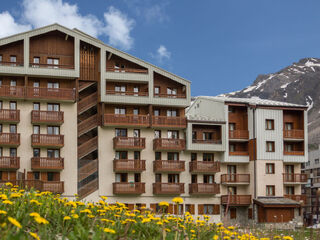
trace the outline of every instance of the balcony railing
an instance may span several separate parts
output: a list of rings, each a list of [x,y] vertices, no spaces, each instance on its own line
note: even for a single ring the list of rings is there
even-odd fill
[[[175,160],[155,160],[153,163],[154,172],[181,172],[185,171],[185,161]]]
[[[306,204],[307,198],[307,196],[305,195],[291,195],[291,194],[289,195],[287,194],[283,196],[286,198],[288,198],[294,200],[298,202],[302,202],[301,201],[305,204]]]
[[[120,91],[110,90],[106,90],[106,94],[108,95],[112,95],[127,96],[149,96],[148,92],[144,92],[138,91],[139,92],[129,91]]]
[[[152,126],[155,127],[169,127],[180,128],[186,128],[187,126],[187,121],[185,117],[176,117],[158,116],[152,116]]]
[[[308,176],[307,174],[299,173],[283,173],[283,182],[286,183],[306,183],[308,180]]]
[[[191,194],[198,195],[202,195],[219,194],[220,192],[220,188],[219,184],[213,183],[191,183],[193,184],[189,184],[189,193]]]
[[[249,134],[248,130],[229,130],[229,139],[247,139],[249,138]]]
[[[16,67],[20,67],[24,66],[24,62],[12,62],[4,61],[0,61],[0,66],[9,66]]]
[[[303,156],[304,155],[304,151],[284,151],[283,154],[286,155],[290,155]]]
[[[7,157],[3,156],[1,157],[0,158],[0,169],[5,169],[16,170],[20,168],[20,158],[18,157]]]
[[[0,182],[0,186],[4,185],[6,182],[10,182],[14,185],[16,185],[22,188],[30,189],[32,188],[36,190],[43,191],[49,191],[55,193],[63,193],[64,191],[64,182],[62,181],[51,181],[31,180],[9,180],[5,181],[3,180],[1,181]]]
[[[249,152],[247,151],[236,151],[230,152],[229,150],[229,155],[232,156],[248,156],[249,154]]]
[[[115,114],[104,114],[104,121],[103,121],[105,126],[113,125],[120,126],[124,125],[125,126],[143,126],[148,127],[150,124],[150,119],[148,115],[133,115]]]
[[[229,204],[228,205],[234,206],[249,205],[251,204],[251,195],[222,195],[221,198],[221,204],[225,205]]]
[[[131,73],[138,73],[147,74],[148,72],[148,70],[147,69],[143,69],[129,68],[118,68],[112,67],[108,67],[107,66],[106,71],[111,72],[115,72],[126,73],[124,72]]]
[[[184,189],[184,183],[153,183],[153,194],[162,195],[179,195],[185,192]]]
[[[21,145],[20,144],[20,134],[16,133],[0,133],[0,145],[15,146]]]
[[[224,184],[249,184],[250,182],[250,174],[222,174],[221,177],[221,183]]]
[[[145,138],[131,137],[114,137],[113,139],[113,143],[114,149],[125,149],[140,150],[145,148]]]
[[[192,139],[192,143],[203,144],[222,144],[222,140],[221,139],[219,140],[220,139],[216,140],[208,140],[196,139]]]
[[[139,160],[121,159],[115,159],[113,162],[113,166],[114,172],[141,172],[146,170],[146,161],[144,160]]]
[[[283,132],[284,138],[295,139],[304,139],[304,130],[298,129],[294,129],[290,130],[284,130]]]
[[[31,135],[32,141],[32,146],[45,147],[63,147],[64,145],[64,135],[59,135],[41,134],[33,134]]]
[[[58,69],[74,69],[74,65],[57,64],[49,64],[35,63],[31,63],[28,65],[32,68],[41,68]]]
[[[35,99],[47,99],[62,100],[66,100],[75,101],[75,89],[59,88],[41,88],[27,87],[27,92],[26,97],[28,98]]]
[[[137,195],[145,193],[145,183],[137,182],[128,183],[126,182],[121,182],[117,183],[113,183],[113,194],[128,194],[128,195],[132,194]]]
[[[213,173],[220,172],[220,162],[206,161],[191,161],[193,162],[189,162],[189,168],[190,172],[195,173]]]
[[[181,151],[185,149],[185,140],[183,139],[171,139],[161,138],[157,138],[153,140],[153,149],[156,150],[172,150]]]
[[[58,111],[39,111],[33,110],[31,113],[31,122],[34,123],[45,123],[62,124],[64,121],[64,112]]]
[[[186,98],[186,95],[184,94],[154,94],[155,99],[156,98],[158,97],[161,98]]]
[[[2,97],[19,98],[24,98],[25,94],[25,90],[24,86],[13,86],[1,85],[0,88],[0,96]]]
[[[1,109],[0,112],[0,121],[5,122],[10,122],[15,123],[20,122],[20,110]]]
[[[63,170],[64,168],[64,159],[62,158],[56,158],[38,157],[35,157],[31,158],[31,168],[34,170]]]
[[[41,191],[47,191],[55,193],[63,193],[64,191],[64,182],[62,181],[42,181],[42,187]]]

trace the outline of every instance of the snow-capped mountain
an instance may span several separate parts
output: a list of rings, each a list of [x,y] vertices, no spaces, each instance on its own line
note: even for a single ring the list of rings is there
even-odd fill
[[[309,106],[308,116],[309,126],[309,143],[320,143],[320,59],[316,58],[305,58],[275,73],[263,75],[259,75],[253,83],[253,84],[242,90],[222,95],[233,97],[258,97],[264,99],[268,99],[288,102],[300,104],[305,104]]]

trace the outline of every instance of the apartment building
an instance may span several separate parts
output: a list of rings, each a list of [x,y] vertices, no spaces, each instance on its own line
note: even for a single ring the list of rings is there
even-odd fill
[[[131,209],[145,207],[159,212],[158,201],[170,201],[174,196],[181,196],[185,202],[178,209],[172,205],[166,210],[170,213],[181,213],[187,211],[195,215],[211,215],[213,221],[228,220],[247,221],[254,218],[261,222],[285,222],[296,218],[300,208],[301,186],[306,180],[305,175],[301,174],[300,164],[306,161],[307,155],[306,107],[298,105],[258,99],[243,99],[216,97],[199,97],[191,102],[189,81],[111,47],[76,29],[71,29],[56,24],[0,39],[0,181],[8,181],[58,193],[68,197],[78,194],[81,199],[96,201],[102,195],[107,196],[110,203],[123,202]]]

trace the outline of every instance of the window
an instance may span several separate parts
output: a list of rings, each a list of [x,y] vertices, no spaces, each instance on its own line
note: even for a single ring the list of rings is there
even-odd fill
[[[0,155],[2,158],[3,154],[3,149],[4,148],[0,147]],[[0,179],[1,181],[1,177]]]
[[[228,112],[231,113],[235,113],[235,107],[231,106],[228,107]]]
[[[161,160],[161,152],[155,152],[155,160]]]
[[[167,88],[167,95],[170,97],[175,97],[177,94],[177,89],[175,88]]]
[[[197,153],[191,153],[191,161],[197,161]]]
[[[124,85],[122,86],[115,86],[115,92],[118,96],[120,94],[121,95],[125,95],[126,90],[126,86]]]
[[[127,137],[127,129],[115,129],[115,133],[116,137]]]
[[[160,174],[155,174],[155,181],[156,183],[160,183],[162,180],[162,175]]]
[[[234,123],[229,123],[229,129],[230,131],[234,131],[236,128],[236,124]]]
[[[59,65],[58,67],[59,63],[59,59],[55,58],[47,58],[48,69],[49,68],[59,68]]]
[[[273,185],[267,185],[266,188],[266,196],[275,196],[275,186]]]
[[[237,193],[237,187],[229,187],[228,190],[231,195],[236,195]]]
[[[140,154],[141,156],[140,152],[141,151],[134,151],[134,160],[140,160]]]
[[[17,148],[10,148],[10,157],[16,157],[17,155]]]
[[[33,110],[39,111],[40,109],[40,103],[33,103]]]
[[[140,137],[140,130],[138,129],[134,129],[133,132],[133,137],[138,138]]]
[[[159,95],[160,93],[160,87],[156,86],[154,89],[154,95]]]
[[[0,56],[0,62],[4,61],[3,60],[3,56],[1,54]]]
[[[177,117],[177,110],[173,110],[171,109],[172,110],[167,110],[167,116],[170,117]]]
[[[285,147],[285,151],[288,152],[292,152],[293,150],[293,144],[289,143],[286,143],[284,147]]]
[[[50,158],[60,158],[60,150],[58,149],[48,149],[47,152],[47,157]]]
[[[33,67],[39,67],[40,65],[40,57],[34,57],[33,60],[34,65],[31,66]]]
[[[268,130],[274,130],[274,120],[272,119],[266,119],[266,124],[265,129]]]
[[[40,157],[40,149],[38,148],[34,148],[33,151],[33,157]]]
[[[197,140],[197,132],[196,131],[192,131],[192,140]]]
[[[124,108],[115,108],[115,114],[120,114],[125,115],[126,113],[126,109]]]
[[[203,153],[203,161],[214,161],[214,154],[212,153]]]
[[[16,110],[17,108],[17,102],[13,101],[10,101],[10,105],[9,106],[10,110]]]
[[[275,152],[275,142],[273,141],[267,141],[266,144],[266,152]]]
[[[38,172],[33,172],[34,179],[36,180],[40,180],[40,173]]]
[[[11,88],[12,87],[16,87],[17,84],[16,80],[11,80],[10,83]]]
[[[141,182],[141,174],[139,173],[135,173],[134,176],[134,182]]]
[[[197,183],[197,176],[198,175],[195,174],[191,175],[191,183]]]
[[[15,55],[11,55],[10,58],[10,62],[12,63],[16,63],[17,61],[17,59]],[[16,64],[11,64],[11,66],[16,66]]]
[[[34,125],[33,128],[33,134],[40,134],[40,126],[38,125]]]
[[[52,172],[48,172],[47,175],[47,180],[50,181],[54,181],[54,173]]]
[[[128,152],[124,151],[116,151],[115,155],[115,159],[128,159]]]
[[[273,163],[266,163],[266,174],[274,174],[275,172],[275,164]]]
[[[10,126],[8,127],[10,127],[9,131],[11,132],[9,133],[17,133],[17,125],[15,124],[10,124]]]
[[[213,133],[211,132],[203,132],[203,140],[213,140]]]
[[[114,176],[116,177],[116,182],[128,182],[128,174],[126,173],[118,173]]]
[[[230,144],[229,147],[229,152],[235,152],[236,151],[236,147],[235,144]]]
[[[140,109],[137,108],[133,109],[133,115],[139,115],[139,110]]]
[[[60,111],[60,105],[55,103],[48,103],[47,108],[48,111]]]
[[[60,133],[60,127],[58,126],[48,126],[47,129],[47,134],[52,135],[59,135]]]
[[[47,88],[52,89],[58,89],[59,87],[59,82],[49,82],[48,81]]]
[[[168,174],[168,183],[179,183],[179,174]]]
[[[212,204],[204,204],[204,214],[209,215],[213,215],[214,213],[214,205]]]
[[[0,125],[0,133],[2,133],[3,129],[3,125],[1,123]]]
[[[214,183],[214,175],[203,175],[203,183],[210,184]]]
[[[315,160],[315,164],[319,164],[319,159],[315,159],[314,162]]]
[[[0,109],[3,109],[3,103],[4,102],[0,101]]]
[[[295,193],[295,191],[294,186],[287,186],[285,190],[285,194],[290,195],[294,195]]]
[[[155,130],[154,133],[154,138],[161,138],[161,130]]]
[[[179,131],[173,130],[168,130],[167,135],[168,138],[171,139],[179,139]]]
[[[160,116],[160,110],[158,109],[154,109],[154,116]]]
[[[172,160],[177,161],[179,160],[179,153],[175,152],[168,152],[167,155],[168,160]]]
[[[195,207],[194,204],[185,204],[185,211],[190,213],[191,214],[195,214],[195,210],[194,212]]]
[[[33,87],[35,88],[39,88],[40,87],[40,83],[38,81],[34,81],[36,82],[33,82]]]
[[[292,130],[293,128],[293,123],[291,122],[286,122],[285,125],[285,130]]]
[[[133,90],[134,94],[132,95],[136,96],[140,95],[138,94],[139,90],[139,87],[138,86],[134,86]]]

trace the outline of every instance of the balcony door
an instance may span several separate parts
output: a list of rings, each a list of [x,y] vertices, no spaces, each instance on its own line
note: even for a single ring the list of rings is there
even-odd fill
[[[124,159],[128,159],[128,152],[124,151],[116,151],[115,158],[117,160],[122,159],[120,160]]]
[[[167,133],[168,140],[169,139],[179,139],[179,131],[177,131],[169,130]]]
[[[59,135],[60,133],[60,127],[58,126],[48,126],[47,129],[47,134],[50,135]]]
[[[285,130],[289,130],[289,131],[293,129],[293,123],[291,122],[286,122],[285,125]]]
[[[60,111],[60,105],[59,104],[49,103],[48,102],[47,109],[49,111],[53,111],[57,112]]]
[[[286,178],[286,180],[290,182],[293,181],[294,181],[294,165],[285,165],[285,171],[287,180]]]
[[[234,182],[236,182],[236,174],[237,172],[236,165],[228,165],[227,168],[227,172],[229,176],[229,181]]]
[[[168,183],[179,183],[179,174],[168,174]]]

